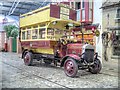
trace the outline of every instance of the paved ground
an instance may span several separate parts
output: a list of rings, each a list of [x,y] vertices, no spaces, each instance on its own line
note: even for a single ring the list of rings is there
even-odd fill
[[[76,78],[72,78],[68,77],[64,74],[63,68],[57,67],[52,66],[54,65],[49,65],[47,66],[43,63],[38,62],[33,66],[25,66],[22,59],[21,60],[20,54],[12,53],[6,53],[0,52],[0,68],[2,67],[1,73],[2,77],[0,81],[1,87],[4,88],[67,88],[65,89],[74,88],[117,88],[118,86],[118,61],[113,60],[113,62],[107,62],[103,63],[103,68],[100,74],[92,74],[88,72],[81,70],[78,73]]]

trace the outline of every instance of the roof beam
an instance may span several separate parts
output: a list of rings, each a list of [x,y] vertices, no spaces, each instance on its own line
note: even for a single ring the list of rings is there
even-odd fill
[[[28,8],[18,7],[16,8],[20,9],[24,9],[29,10]],[[3,6],[3,7],[7,7],[10,8],[12,6],[4,5]]]
[[[14,0],[14,1],[9,11],[8,15],[9,15],[15,5],[16,1],[17,0]]]
[[[37,9],[46,5],[49,3],[51,2],[46,2],[47,0],[44,1],[44,2],[40,2],[40,0],[34,0],[36,1],[32,0],[29,0],[31,1],[27,0],[23,2],[22,0],[21,1],[21,3],[20,1],[16,7],[16,5],[19,0],[3,0],[3,6],[2,4],[1,8],[2,6],[0,14],[1,13],[6,14],[7,15],[9,11],[10,16],[11,15],[15,14],[15,15],[19,16],[19,14],[23,14],[33,10]],[[13,2],[15,2],[14,6],[13,3]],[[13,9],[12,7],[13,4]],[[10,9],[11,7],[11,11]],[[12,13],[14,14],[11,14]]]
[[[23,12],[21,13],[16,11],[12,14],[10,15],[15,15],[13,14],[20,16],[18,15],[25,13]],[[9,12],[8,10],[2,10],[2,12],[0,14],[5,14]]]
[[[3,9],[1,13],[0,11],[0,14],[7,15],[8,11],[4,10]],[[17,13],[13,12],[15,13],[10,15],[20,16],[19,15],[19,13]]]
[[[16,8],[20,1],[20,0],[16,3],[16,4],[14,8],[12,10],[8,15],[9,15],[13,14]]]
[[[34,3],[26,2],[21,2],[18,4],[27,5],[32,5],[36,6],[41,5],[39,3],[35,3],[34,1]]]

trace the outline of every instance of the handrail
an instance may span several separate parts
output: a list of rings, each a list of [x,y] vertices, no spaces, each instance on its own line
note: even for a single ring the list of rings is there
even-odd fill
[[[20,18],[31,15],[35,14],[42,11],[50,8],[50,5],[47,5],[47,6],[37,9],[27,13],[20,15]]]

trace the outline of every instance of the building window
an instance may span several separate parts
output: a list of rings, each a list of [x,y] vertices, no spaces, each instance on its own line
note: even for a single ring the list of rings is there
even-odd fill
[[[89,20],[92,20],[92,9],[89,9]]]
[[[110,15],[108,13],[107,15],[107,25],[109,25],[109,19]]]
[[[115,17],[120,18],[120,8],[118,9],[117,10],[117,16]]]
[[[81,3],[80,2],[76,2],[76,9],[80,9],[81,5]]]
[[[92,9],[93,4],[92,0],[89,0],[89,8]]]
[[[85,4],[84,0],[82,0],[82,8],[85,8]]]
[[[82,9],[82,21],[86,20],[85,19],[85,11],[86,10]]]
[[[118,10],[117,8],[117,13],[120,14],[120,7]]]

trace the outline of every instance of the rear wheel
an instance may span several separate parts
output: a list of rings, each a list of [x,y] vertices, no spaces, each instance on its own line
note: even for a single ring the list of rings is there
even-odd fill
[[[89,68],[89,70],[92,74],[96,74],[100,72],[102,67],[101,63],[99,59],[97,59],[93,62],[95,63]]]
[[[30,52],[25,52],[24,59],[24,64],[28,66],[32,65],[33,61],[33,54]]]
[[[71,77],[75,77],[78,71],[78,66],[75,60],[71,58],[69,58],[65,61],[64,66],[64,71],[67,76]]]

